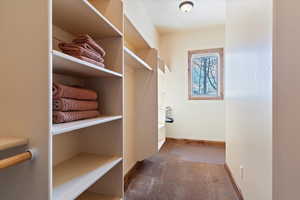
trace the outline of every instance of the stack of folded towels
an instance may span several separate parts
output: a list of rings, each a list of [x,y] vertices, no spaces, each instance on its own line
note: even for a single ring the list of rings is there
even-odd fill
[[[63,42],[59,43],[59,48],[65,53],[72,56],[88,62],[92,63],[101,67],[105,67],[104,62],[105,51],[88,35],[81,35],[73,40],[72,43],[67,43]]]
[[[58,124],[56,123],[61,123],[74,121],[91,118],[99,116],[100,114],[98,110],[98,102],[96,101],[98,97],[97,93],[95,91],[76,87],[73,87],[57,83],[53,83],[53,123]]]

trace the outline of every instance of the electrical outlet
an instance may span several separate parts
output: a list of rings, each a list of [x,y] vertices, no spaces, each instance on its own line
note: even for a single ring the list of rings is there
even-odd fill
[[[240,177],[242,181],[244,178],[244,168],[241,164],[240,167]]]

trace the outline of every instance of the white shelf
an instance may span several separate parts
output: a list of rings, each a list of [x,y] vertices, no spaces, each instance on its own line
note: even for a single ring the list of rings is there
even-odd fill
[[[21,146],[28,144],[28,139],[26,138],[10,136],[0,136],[0,151],[5,150],[16,147]]]
[[[164,144],[166,140],[165,139],[163,140],[158,142],[158,151],[161,149]]]
[[[144,69],[149,70],[151,71],[152,69],[146,62],[139,57],[133,52],[126,47],[124,47],[125,59],[125,64],[136,68],[139,69]]]
[[[81,153],[76,156],[55,166],[53,170],[53,200],[72,200],[76,198],[93,184],[115,166],[120,162],[121,162],[122,158],[114,157],[105,157],[94,154],[85,153]]]
[[[99,39],[97,38],[105,37],[122,36],[123,34],[104,16],[90,3],[86,0],[53,0],[53,23],[58,26],[63,28],[69,32],[75,34],[81,34],[88,33],[94,38]]]
[[[160,129],[166,126],[164,125],[166,124],[159,124],[158,127]]]
[[[77,198],[76,200],[121,200],[121,198],[117,197],[113,197],[99,194],[91,192],[86,192],[84,193]]]
[[[57,124],[53,124],[52,127],[52,134],[55,135],[80,129],[108,122],[116,120],[122,119],[122,116],[118,115],[120,116],[103,116],[95,118],[77,121],[65,123]]]
[[[56,50],[52,50],[53,58],[53,72],[84,77],[122,77],[122,74],[118,73],[102,67],[100,67],[94,64],[84,61],[69,55],[63,53]]]

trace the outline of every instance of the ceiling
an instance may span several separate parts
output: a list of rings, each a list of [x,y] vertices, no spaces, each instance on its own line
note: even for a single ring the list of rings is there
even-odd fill
[[[214,25],[225,24],[225,0],[193,0],[194,4],[194,7],[190,13],[184,13],[179,10],[179,6],[180,0],[142,0],[145,6],[147,11],[159,33],[165,33],[178,31],[191,30]]]

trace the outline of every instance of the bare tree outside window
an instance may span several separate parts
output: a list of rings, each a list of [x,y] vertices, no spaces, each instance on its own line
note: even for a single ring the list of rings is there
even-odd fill
[[[220,49],[214,49],[202,50],[190,51],[188,52],[189,74],[189,100],[223,100],[223,48]]]

